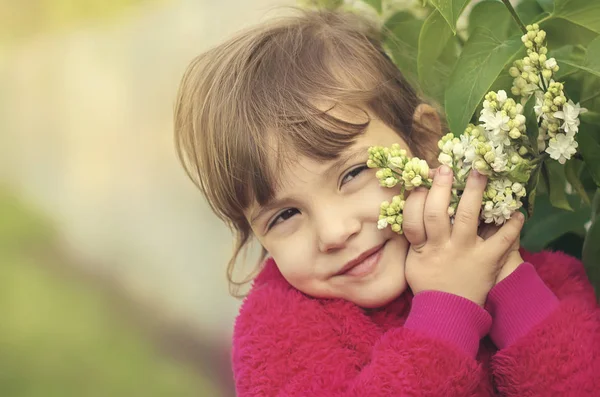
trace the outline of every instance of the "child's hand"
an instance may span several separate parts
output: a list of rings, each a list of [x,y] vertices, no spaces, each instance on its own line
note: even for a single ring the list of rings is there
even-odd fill
[[[495,284],[497,284],[516,270],[519,265],[524,263],[519,251],[520,245],[520,239],[517,238],[509,250],[500,261],[501,269],[497,276]],[[501,227],[491,224],[485,224],[480,227],[479,234],[482,238],[486,240],[495,234]]]
[[[485,240],[478,235],[478,220],[487,178],[473,171],[469,176],[455,216],[454,225],[451,225],[447,211],[450,201],[453,178],[451,169],[443,165],[437,171],[430,191],[419,189],[412,192],[407,199],[403,212],[404,216],[403,225],[404,234],[411,245],[405,263],[405,277],[414,294],[426,290],[435,290],[447,292],[467,298],[483,306],[489,291],[495,284],[502,265],[502,258],[510,252],[523,224],[523,216],[518,211],[492,236]],[[443,169],[449,173],[443,174]]]

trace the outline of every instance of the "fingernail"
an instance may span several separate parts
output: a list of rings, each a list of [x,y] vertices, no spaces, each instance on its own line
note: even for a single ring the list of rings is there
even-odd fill
[[[442,165],[439,170],[441,176],[442,175],[450,175],[452,171],[448,166]]]
[[[516,216],[519,221],[522,222],[524,221],[524,217],[523,213],[519,212],[517,212]]]

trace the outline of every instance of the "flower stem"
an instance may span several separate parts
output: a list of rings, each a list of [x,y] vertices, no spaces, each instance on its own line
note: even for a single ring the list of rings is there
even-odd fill
[[[518,15],[512,5],[511,5],[509,0],[502,0],[502,1],[507,8],[513,18],[519,26],[524,34],[528,33],[527,32],[526,28],[522,21],[520,19]]]
[[[548,158],[549,158],[549,154],[545,152],[531,161],[532,165],[536,165],[541,163]]]

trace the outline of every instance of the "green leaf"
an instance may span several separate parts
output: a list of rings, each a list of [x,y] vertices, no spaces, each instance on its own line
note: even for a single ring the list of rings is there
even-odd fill
[[[580,174],[583,164],[580,160],[572,159],[567,161],[565,165],[565,174],[567,181],[579,195],[584,203],[589,206],[591,203],[588,195],[582,182],[580,178]]]
[[[484,27],[491,31],[498,39],[506,39],[510,34],[510,32],[515,32],[520,29],[512,17],[510,13],[504,4],[495,0],[485,0],[475,5],[469,15],[468,31],[470,35],[479,27]]]
[[[555,0],[553,16],[556,17],[565,19],[598,33],[600,33],[600,1],[594,0]]]
[[[566,64],[572,67],[577,68],[584,71],[594,75],[600,77],[600,36],[595,39],[589,44],[585,60],[582,65],[574,61],[563,59],[557,59],[558,62]]]
[[[580,72],[579,68],[565,64],[560,60],[567,60],[573,63],[584,64],[586,54],[585,49],[572,45],[565,45],[557,49],[550,51],[548,55],[548,59],[554,57],[559,64],[560,68],[558,72],[552,77],[557,81],[562,81],[567,76]]]
[[[506,40],[501,40],[495,37],[492,32],[484,28],[478,28],[469,38],[463,49],[451,76],[445,95],[445,108],[450,129],[455,133],[462,133],[466,127],[479,103],[504,68],[522,48],[520,33]]]
[[[380,14],[382,13],[382,0],[361,0],[365,3],[371,6],[372,7]]]
[[[550,18],[540,24],[541,28],[546,31],[547,35],[546,37],[548,49],[554,50],[566,45],[587,46],[592,40],[598,36],[598,33],[582,26],[561,18]]]
[[[539,133],[539,128],[536,115],[534,109],[535,104],[536,100],[535,95],[532,95],[525,104],[524,109],[524,115],[526,118],[526,131],[529,143],[533,148],[537,148],[537,141]]]
[[[544,176],[549,188],[549,195],[550,201],[554,207],[570,211],[574,211],[569,204],[565,190],[566,190],[566,178],[564,170],[564,165],[562,165],[556,161],[552,160],[547,160],[543,166],[543,170]]]
[[[527,211],[528,219],[532,217],[534,212],[534,207],[536,199],[538,189],[541,167],[536,167],[532,172],[529,180],[526,187],[526,194],[524,202],[524,205]]]
[[[592,223],[587,232],[582,251],[582,258],[588,277],[593,285],[594,285],[597,293],[600,289],[600,244],[597,243],[600,241],[600,188],[595,193],[592,205],[592,214],[591,219]]]
[[[454,34],[456,31],[456,23],[460,15],[470,0],[431,0],[431,4],[438,10],[447,22],[451,29]]]
[[[449,41],[452,36],[452,31],[438,10],[436,10],[431,13],[422,26],[419,38],[417,66],[420,85],[425,93],[439,101],[443,100],[443,96],[448,79],[451,72],[450,68],[446,65],[438,61],[441,55],[449,44]],[[450,45],[454,43],[450,41]]]
[[[537,0],[537,3],[544,11],[549,12],[549,13],[553,11],[554,7],[554,0]]]
[[[520,19],[525,25],[533,23],[548,15],[553,10],[546,11],[537,1],[533,0],[524,0],[519,2],[515,8],[515,10]]]
[[[388,49],[394,62],[402,72],[405,77],[413,84],[418,84],[417,65],[417,52],[419,36],[423,21],[417,19],[411,14],[407,12],[401,11],[396,13],[386,20],[382,29],[386,35],[384,42],[384,46]]]
[[[593,124],[600,125],[600,113],[598,112],[589,111],[582,114],[580,114],[580,121],[588,124]]]
[[[600,75],[600,35],[590,43],[587,48],[587,52],[585,61],[584,65],[589,69],[596,72],[593,74]]]
[[[582,123],[579,127],[579,131],[576,136],[578,143],[578,149],[581,154],[592,177],[596,185],[600,187],[600,144],[594,139],[592,130],[593,128],[598,129],[598,125],[594,126]]]
[[[583,229],[584,224],[590,219],[590,208],[585,206],[578,205],[578,198],[573,196],[569,197],[575,210],[574,212],[562,210],[551,205],[548,195],[538,195],[536,199],[535,211],[532,217],[525,223],[521,236],[521,245],[526,249],[530,251],[535,252],[542,250],[550,243],[566,233],[573,232],[578,232]]]

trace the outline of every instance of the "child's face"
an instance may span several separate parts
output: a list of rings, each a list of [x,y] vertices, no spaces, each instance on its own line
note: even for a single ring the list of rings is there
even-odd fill
[[[261,209],[257,206],[252,206],[246,214],[257,238],[274,259],[281,273],[292,286],[308,295],[319,298],[341,298],[366,308],[373,308],[382,306],[399,296],[408,287],[404,275],[404,264],[409,245],[405,237],[392,232],[389,227],[383,230],[377,230],[380,203],[399,193],[399,188],[382,188],[375,176],[376,169],[366,168],[365,164],[368,158],[367,148],[374,145],[387,146],[398,143],[410,153],[405,141],[393,130],[369,113],[372,119],[368,128],[339,158],[352,157],[340,164],[335,164],[336,160],[324,162],[301,157],[297,163],[282,171],[285,184],[276,194],[276,199],[282,199],[280,204],[263,212],[252,223],[252,219]],[[340,273],[346,264],[368,251],[381,246],[377,263],[365,274]],[[348,119],[354,116],[341,116],[332,111],[332,115]]]

